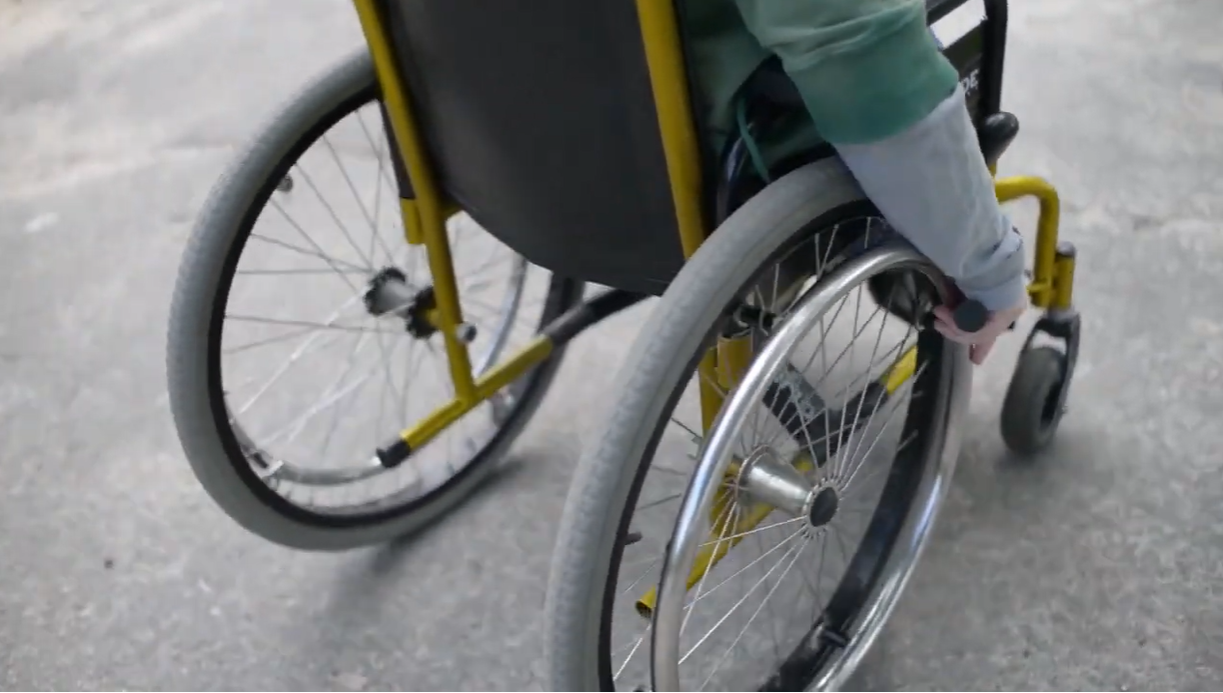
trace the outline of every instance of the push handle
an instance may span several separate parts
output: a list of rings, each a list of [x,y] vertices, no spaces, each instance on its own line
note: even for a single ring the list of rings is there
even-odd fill
[[[985,0],[985,35],[983,49],[979,108],[982,118],[1001,112],[1001,103],[1008,22],[1008,0]]]
[[[984,328],[990,317],[990,313],[982,303],[974,299],[967,299],[957,286],[948,279],[946,286],[946,306],[951,309],[954,325],[963,332],[974,333]]]
[[[954,322],[957,328],[968,333],[974,333],[984,328],[989,318],[989,312],[981,302],[974,300],[965,300],[958,304],[952,311]]]

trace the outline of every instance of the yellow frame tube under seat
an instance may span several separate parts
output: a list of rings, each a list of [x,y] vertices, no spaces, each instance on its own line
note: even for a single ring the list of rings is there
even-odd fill
[[[1058,280],[1060,262],[1057,253],[1060,217],[1060,200],[1056,189],[1048,182],[1041,178],[1032,176],[1015,176],[995,180],[996,195],[999,202],[1004,203],[1027,197],[1035,197],[1040,204],[1033,267],[1033,277],[1028,289],[1032,304],[1037,307],[1047,309],[1062,304],[1069,305],[1072,287]],[[1062,269],[1062,273],[1073,276],[1073,258],[1069,258],[1070,266]]]
[[[750,366],[753,354],[753,345],[750,337],[738,337],[719,340],[717,348],[717,365],[720,385],[723,392],[729,392],[747,371]]]
[[[446,229],[446,207],[424,154],[425,148],[412,112],[405,84],[397,68],[386,28],[376,0],[353,0],[368,46],[399,153],[404,164],[416,196],[414,204],[402,204],[405,220],[405,237],[409,240],[422,240],[425,245],[440,325],[436,326],[443,334],[452,380],[458,400],[470,406],[476,404],[476,389],[466,345],[458,338],[457,329],[463,321]]]
[[[673,0],[636,0],[637,13],[676,216],[678,232],[685,257],[690,258],[708,235],[702,212],[702,185],[700,148],[694,122],[686,75],[686,68]]]
[[[888,368],[879,380],[887,394],[891,396],[913,377],[916,371],[916,364],[917,349],[916,345],[912,345]]]
[[[551,355],[553,344],[549,337],[542,335],[536,337],[513,356],[490,369],[474,381],[473,396],[471,404],[457,398],[435,410],[424,419],[401,433],[401,438],[411,452],[419,449],[446,428],[454,423],[477,404],[488,399],[501,389],[512,383],[536,365],[543,362]]]
[[[432,170],[424,154],[425,148],[411,108],[411,103],[395,61],[387,31],[377,0],[353,0],[371,56],[397,148],[412,184],[416,199],[401,200],[406,240],[413,245],[424,244],[433,281],[435,308],[429,311],[428,318],[443,335],[455,398],[399,434],[408,452],[418,449],[473,408],[548,358],[553,348],[551,338],[538,336],[515,354],[476,378],[473,373],[466,345],[456,333],[463,319],[445,221],[459,210],[440,193]]]
[[[694,123],[680,33],[673,0],[636,0],[637,15],[676,216],[678,235],[685,258],[691,258],[709,234],[702,211],[702,184],[700,147]],[[707,430],[722,405],[722,395],[713,384],[720,383],[717,354],[712,353],[703,358],[698,367],[703,427]]]

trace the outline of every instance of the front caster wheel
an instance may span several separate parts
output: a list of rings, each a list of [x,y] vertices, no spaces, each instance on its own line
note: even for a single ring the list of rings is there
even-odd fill
[[[1061,394],[1068,379],[1067,358],[1060,350],[1049,346],[1027,347],[1020,355],[1005,398],[1001,415],[1001,431],[1003,439],[1009,448],[1022,455],[1033,455],[1046,448],[1056,433],[1064,411]]]

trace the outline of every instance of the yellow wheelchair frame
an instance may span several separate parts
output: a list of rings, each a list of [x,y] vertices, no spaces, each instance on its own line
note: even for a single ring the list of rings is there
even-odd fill
[[[381,541],[427,522],[481,480],[451,468],[454,485],[390,510],[338,519],[301,508],[265,483],[288,465],[253,448],[229,411],[219,365],[222,300],[229,297],[229,273],[266,197],[290,180],[285,173],[331,115],[377,101],[382,109],[406,242],[424,249],[431,281],[416,291],[399,277],[409,301],[378,284],[387,268],[373,277],[363,297],[371,315],[405,315],[377,303],[409,307],[408,332],[418,339],[441,333],[454,396],[376,448],[357,473],[339,472],[326,479],[362,480],[403,464],[480,404],[496,398],[513,410],[497,423],[501,437],[473,456],[487,462],[501,453],[543,395],[565,345],[588,327],[650,296],[662,295],[686,263],[703,288],[724,283],[724,277],[695,272],[726,249],[763,248],[755,222],[723,225],[738,205],[767,186],[774,174],[841,173],[825,165],[832,147],[815,147],[772,166],[747,169],[753,126],[770,127],[804,108],[783,72],[766,60],[739,90],[740,131],[712,158],[709,129],[694,105],[680,0],[533,0],[529,4],[465,0],[352,0],[368,49],[317,84],[277,122],[275,147],[254,149],[216,191],[193,239],[204,251],[183,264],[171,318],[170,398],[180,437],[196,475],[220,505],[244,526],[285,545],[316,549],[346,548]],[[994,178],[999,202],[1033,197],[1040,203],[1029,301],[1044,313],[1033,327],[1003,406],[1003,435],[1011,449],[1038,449],[1056,428],[1077,354],[1079,319],[1073,307],[1074,248],[1059,241],[1059,196],[1051,184],[1035,176]],[[518,352],[476,372],[468,345],[475,335],[461,304],[447,222],[463,212],[525,261],[553,273],[545,324]],[[635,597],[636,611],[654,624],[673,622],[685,578],[689,590],[785,500],[733,484],[758,467],[750,455],[736,456],[716,431],[688,488],[702,487],[700,505],[685,505],[677,571]],[[752,361],[770,365],[801,320],[782,324],[779,337],[759,341],[756,329],[723,331],[724,311],[714,322],[644,339],[711,332],[686,358],[695,359],[701,423],[689,431],[704,439],[763,381]],[[985,0],[985,21],[942,49],[959,73],[990,172],[1019,129],[1017,120],[1000,109],[1007,0]],[[629,517],[613,538],[600,517],[626,482],[610,485],[595,473],[575,483],[570,500],[601,484],[593,513],[570,503],[563,528],[577,537],[558,541],[557,563],[576,565],[590,579],[589,540],[627,542]],[[964,349],[955,348],[942,355],[944,391],[924,413],[941,406],[958,417],[966,401]],[[865,391],[886,398],[920,377],[916,344],[897,357]],[[625,474],[640,458],[634,437],[629,444],[608,444],[581,463]],[[929,421],[947,458],[924,466],[918,485],[951,470],[950,425]],[[639,437],[654,404],[627,405],[615,413]],[[832,213],[870,205],[840,176]],[[664,376],[673,404],[692,379],[692,360]],[[930,25],[968,0],[925,0]],[[1066,341],[1065,354],[1027,348],[1038,332]],[[805,473],[824,463],[813,452],[777,461]],[[795,302],[813,304],[838,281],[836,272]],[[799,261],[784,286],[797,289],[816,270]],[[631,361],[628,371],[649,389],[658,373]],[[924,321],[929,301],[910,301],[906,322]],[[779,227],[797,241],[816,243],[827,235]],[[611,288],[583,301],[577,290],[589,282]],[[954,302],[954,286],[941,286],[925,297]],[[694,304],[668,301],[664,299],[671,320]],[[774,187],[779,199],[810,200],[811,187],[796,195]],[[938,336],[927,330],[918,342],[941,347]],[[894,248],[868,247],[865,252],[882,258]],[[863,265],[845,246],[846,265]],[[701,544],[707,526],[720,540]],[[851,432],[824,429],[823,440]],[[921,259],[908,248],[904,267]],[[925,265],[926,278],[938,284],[937,272]],[[746,503],[731,513],[741,489]],[[528,387],[501,398],[512,384]],[[594,603],[583,593],[573,602]]]
[[[420,422],[402,431],[399,438],[379,449],[378,456],[387,467],[397,465],[474,407],[548,358],[556,340],[547,330],[511,357],[475,378],[466,345],[457,332],[464,322],[446,230],[446,220],[460,209],[441,189],[426,154],[427,147],[404,76],[394,55],[391,29],[379,0],[353,0],[375,69],[397,151],[411,181],[414,197],[400,199],[406,242],[425,247],[434,284],[434,306],[425,316],[443,336],[455,396]],[[693,121],[682,41],[673,0],[636,0],[636,8],[683,255],[690,258],[712,231],[702,210],[702,183],[699,142]],[[1071,308],[1075,255],[1070,246],[1059,247],[1059,197],[1051,183],[1032,175],[997,179],[995,192],[1002,203],[1033,196],[1040,202],[1033,270],[1028,290],[1033,307],[1047,311],[1065,311]],[[700,392],[703,423],[707,429],[722,405],[723,398],[752,359],[751,346],[745,338],[724,339],[700,362]],[[896,389],[912,374],[914,359],[910,350],[884,376],[888,391]],[[992,2],[986,4],[994,12],[1005,12],[1005,4]],[[989,18],[1005,30],[1005,15]],[[1001,65],[1001,54],[988,58]]]

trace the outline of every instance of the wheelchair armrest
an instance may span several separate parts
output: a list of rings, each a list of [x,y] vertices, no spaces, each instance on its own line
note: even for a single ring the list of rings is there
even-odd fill
[[[978,138],[982,153],[988,165],[994,166],[1017,135],[1019,128],[1019,121],[1015,115],[1005,112],[999,112],[985,117],[978,127]]]

